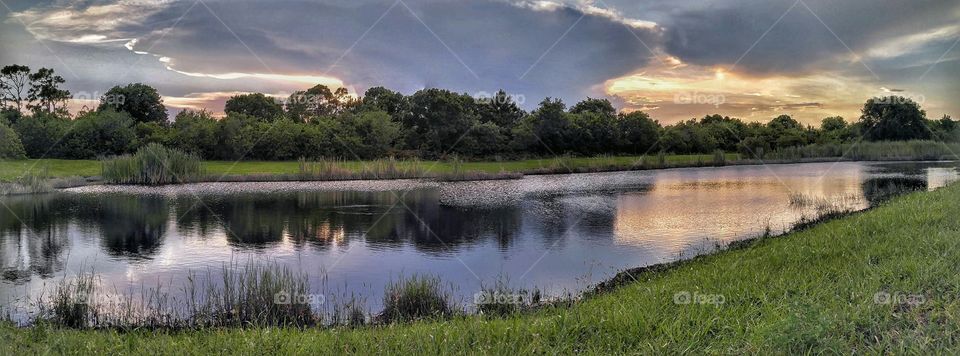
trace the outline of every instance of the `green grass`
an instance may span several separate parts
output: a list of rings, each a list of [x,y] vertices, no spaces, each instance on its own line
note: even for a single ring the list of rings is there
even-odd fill
[[[573,304],[499,318],[472,316],[378,327],[323,329],[248,328],[244,329],[215,328],[196,331],[83,331],[37,327],[22,329],[0,326],[0,354],[122,353],[131,354],[341,354],[481,353],[485,354],[572,353],[754,353],[771,354],[794,353],[950,353],[960,352],[960,203],[960,184],[934,191],[901,196],[875,209],[828,222],[783,237],[762,239],[732,250],[698,258],[667,269],[655,269],[635,276],[637,281]],[[674,303],[677,296],[722,303]]]

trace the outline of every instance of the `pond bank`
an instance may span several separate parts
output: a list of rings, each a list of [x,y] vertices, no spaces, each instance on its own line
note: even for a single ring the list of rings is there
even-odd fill
[[[534,313],[495,318],[475,316],[384,327],[348,329],[211,329],[179,332],[149,331],[120,332],[0,327],[0,349],[4,354],[89,352],[206,354],[211,353],[398,353],[421,352],[461,353],[688,352],[719,353],[916,353],[956,351],[960,344],[956,336],[960,332],[958,291],[960,287],[955,261],[960,260],[960,186],[955,184],[933,192],[916,193],[896,198],[873,210],[835,220],[778,238],[759,240],[750,246],[700,257],[677,268],[653,271],[632,276],[636,281],[568,306],[549,307]]]

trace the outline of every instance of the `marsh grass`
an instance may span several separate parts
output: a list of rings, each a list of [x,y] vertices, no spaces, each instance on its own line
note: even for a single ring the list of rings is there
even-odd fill
[[[49,301],[45,301],[41,298],[39,316],[45,320],[56,325],[73,328],[85,328],[97,324],[100,319],[100,310],[94,302],[93,297],[96,291],[97,281],[95,275],[91,273],[79,273],[73,280],[63,280],[53,293]]]
[[[888,160],[892,161],[915,160],[959,160],[960,144],[925,140],[915,140],[911,141],[903,141],[865,142],[838,144],[814,144],[805,146],[784,148],[775,150],[760,158],[771,160],[790,161],[799,161],[818,158],[837,158],[854,161],[881,161]]]
[[[48,178],[45,170],[41,170],[38,172],[28,172],[16,178],[13,182],[5,183],[0,183],[0,195],[16,195],[23,194],[46,193],[54,190],[53,186]]]
[[[497,180],[512,179],[521,179],[524,175],[519,172],[508,172],[504,171],[496,172],[491,172],[475,170],[466,170],[464,161],[455,156],[448,162],[449,171],[436,174],[434,176],[436,180],[448,182],[463,181]]]
[[[318,309],[323,300],[310,292],[306,275],[271,263],[251,263],[243,265],[235,263],[225,264],[219,274],[207,269],[205,274],[191,273],[179,291],[183,294],[174,293],[169,286],[158,285],[152,288],[141,288],[139,292],[110,291],[100,286],[99,279],[94,272],[80,273],[74,278],[61,280],[48,298],[41,296],[37,302],[39,310],[34,324],[39,323],[71,328],[116,328],[125,329],[150,328],[254,327],[301,327],[319,325],[322,319]]]
[[[194,182],[203,177],[203,171],[200,156],[177,149],[168,148],[156,143],[141,147],[135,154],[109,158],[101,160],[101,174],[105,182],[116,184],[134,184],[157,185]]]
[[[193,274],[184,290],[188,309],[194,323],[203,326],[309,326],[318,324],[319,320],[308,297],[312,295],[309,287],[307,275],[273,264],[249,263],[243,266],[233,265],[223,267],[219,283],[213,283],[214,276],[208,271],[205,279]]]
[[[410,179],[423,178],[427,176],[427,172],[420,160],[415,159],[401,161],[392,157],[384,159],[379,159],[367,162],[363,162],[356,168],[356,164],[340,159],[322,159],[315,161],[308,161],[302,158],[298,160],[298,169],[297,178],[301,180],[365,180],[388,179]]]
[[[440,319],[454,315],[457,308],[452,304],[451,294],[443,289],[440,278],[415,275],[409,278],[403,278],[387,285],[383,301],[384,309],[377,319],[386,323],[427,319]]]

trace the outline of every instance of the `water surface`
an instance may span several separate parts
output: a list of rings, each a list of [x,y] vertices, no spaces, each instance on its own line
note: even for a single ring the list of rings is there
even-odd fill
[[[580,291],[626,268],[666,262],[708,251],[735,240],[788,230],[801,220],[814,218],[830,209],[863,209],[903,190],[933,190],[957,179],[956,163],[939,162],[909,163],[852,163],[848,162],[682,169],[527,177],[521,180],[447,183],[408,181],[349,182],[219,183],[161,187],[87,187],[45,195],[2,198],[0,213],[0,305],[26,305],[60,281],[83,271],[95,271],[105,285],[120,291],[158,285],[180,286],[190,271],[218,270],[225,264],[240,261],[272,261],[309,274],[312,284],[328,294],[364,296],[371,311],[378,310],[384,285],[400,277],[419,273],[441,277],[467,305],[481,286],[504,282],[515,288],[537,288],[552,296]]]

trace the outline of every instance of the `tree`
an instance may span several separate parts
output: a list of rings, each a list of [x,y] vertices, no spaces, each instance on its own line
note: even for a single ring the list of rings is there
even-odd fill
[[[821,122],[821,129],[828,132],[846,129],[848,125],[844,118],[839,116],[837,116],[824,118]]]
[[[67,109],[66,105],[71,96],[71,92],[58,88],[66,81],[61,77],[56,75],[53,69],[41,68],[37,72],[29,75],[31,87],[28,91],[28,101],[27,108],[35,112],[43,112],[61,115],[67,114]]]
[[[935,134],[934,139],[941,141],[955,141],[957,138],[957,123],[951,119],[950,115],[945,115],[940,119],[931,121],[928,125]]]
[[[22,112],[27,96],[28,86],[30,82],[30,67],[14,64],[3,67],[0,71],[0,106],[5,107],[11,107],[15,108],[17,112]]]
[[[273,121],[283,116],[283,107],[273,99],[261,93],[255,93],[253,94],[245,94],[233,96],[227,100],[225,107],[225,112],[230,113],[243,114],[258,118],[264,121]]]
[[[519,139],[524,141],[525,149],[537,152],[552,154],[565,153],[571,146],[571,139],[573,132],[570,114],[566,113],[566,105],[559,99],[553,99],[548,97],[541,102],[536,110],[523,120],[530,122],[525,125],[529,127],[529,133],[519,136]]]
[[[361,111],[384,111],[394,120],[398,121],[408,113],[409,109],[409,103],[406,97],[401,93],[390,90],[383,87],[374,87],[367,90],[361,100]]]
[[[448,90],[431,88],[418,91],[410,97],[411,111],[403,120],[403,124],[408,134],[407,140],[409,147],[422,150],[425,154],[435,157],[449,152],[453,153],[464,154],[474,149],[469,142],[459,142],[467,135],[469,130],[478,123],[478,116],[476,112],[474,99],[468,95],[455,93]]]
[[[619,146],[621,139],[620,131],[617,124],[615,116],[609,116],[600,112],[592,111],[582,111],[577,114],[570,114],[573,126],[573,131],[574,137],[571,143],[578,153],[595,154],[614,151]]]
[[[910,99],[898,96],[890,96],[888,97],[868,99],[864,105],[860,119],[864,129],[865,138],[872,141],[879,140],[901,140],[924,139],[930,138],[930,130],[926,125],[926,114],[917,103]]]
[[[799,130],[803,128],[801,124],[797,121],[788,115],[781,115],[771,120],[767,126],[777,131],[795,130]]]
[[[20,138],[14,130],[8,126],[0,123],[0,159],[22,159],[26,158],[26,153]]]
[[[63,149],[60,155],[67,158],[87,159],[105,156],[113,156],[131,152],[136,149],[137,137],[134,127],[134,121],[126,112],[106,111],[89,112],[78,118],[72,124],[72,129],[68,131],[62,142]]]
[[[336,115],[344,111],[351,102],[348,91],[341,87],[332,92],[326,85],[317,85],[307,90],[295,92],[288,99],[286,108],[289,117],[296,121],[303,122],[307,122],[315,120],[325,116],[331,116]]]
[[[607,99],[596,99],[587,97],[588,98],[574,105],[570,110],[571,113],[578,114],[586,112],[593,112],[608,117],[616,117],[616,110]]]
[[[525,114],[525,113],[509,95],[504,90],[500,90],[491,98],[484,98],[478,102],[478,112],[482,123],[490,122],[508,132],[514,127]]]
[[[352,116],[349,121],[353,129],[353,134],[359,138],[360,147],[355,150],[356,154],[364,158],[369,158],[382,157],[389,152],[400,137],[401,133],[401,127],[399,123],[392,121],[390,116],[384,111],[373,111],[371,112],[363,112]]]
[[[209,112],[201,111],[184,110],[178,113],[171,127],[171,135],[170,142],[173,146],[188,152],[196,154],[205,159],[224,158],[217,155],[220,148],[220,124]],[[233,116],[239,114],[228,114],[228,117]]]
[[[161,96],[155,88],[141,83],[135,83],[124,86],[116,86],[110,89],[105,95],[101,97],[98,111],[104,111],[109,110],[128,113],[135,121],[145,123],[154,122],[162,124],[166,124],[168,120],[167,112]]]
[[[67,128],[68,120],[50,113],[39,113],[34,115],[32,119],[25,119],[17,121],[13,126],[21,140],[28,157],[33,158],[40,158],[48,156],[52,153],[56,155],[58,153],[55,146]]]
[[[646,153],[654,149],[659,137],[659,133],[661,128],[659,123],[649,118],[649,115],[641,111],[636,111],[629,113],[621,113],[619,119],[619,129],[622,133],[622,138],[620,150],[626,153],[639,154]]]

